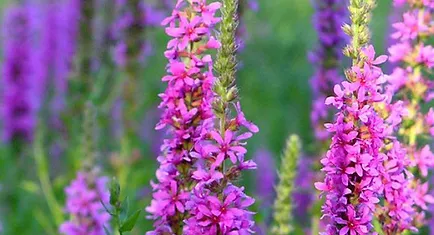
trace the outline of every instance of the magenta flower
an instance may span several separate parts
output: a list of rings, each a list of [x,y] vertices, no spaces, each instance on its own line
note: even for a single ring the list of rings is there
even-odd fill
[[[389,54],[390,52],[390,56],[389,58],[390,62],[397,62],[405,59],[406,56],[408,56],[412,49],[410,44],[408,42],[404,42],[402,43],[398,43],[394,45],[391,46],[388,50]]]
[[[416,206],[417,205],[424,210],[428,210],[428,204],[434,204],[434,196],[431,196],[433,195],[429,193],[429,185],[428,183],[424,183],[422,184],[419,182],[418,186],[417,186],[415,191],[416,195],[414,196],[415,202]]]
[[[346,220],[339,218],[337,219],[337,223],[342,225],[343,227],[339,230],[339,235],[344,235],[348,234],[352,235],[361,234],[368,234],[369,230],[367,225],[369,222],[369,211],[365,209],[362,215],[356,215],[356,211],[352,205],[350,205],[346,208],[347,212],[346,213],[348,216],[347,220]]]
[[[97,178],[95,179],[91,174],[79,172],[76,179],[65,189],[67,195],[66,212],[71,215],[71,219],[62,224],[59,230],[60,234],[71,235],[82,235],[86,234],[93,235],[105,235],[104,226],[108,226],[109,221],[111,217],[106,211],[101,202],[108,204],[109,200],[109,193],[106,186],[108,179],[104,177]]]
[[[434,167],[434,154],[431,152],[430,147],[431,146],[427,145],[419,151],[414,154],[414,162],[417,166],[418,167],[420,172],[423,177],[427,177],[428,175],[428,169]]]
[[[238,102],[235,106],[236,112],[237,110],[237,115],[235,119],[235,125],[238,126],[243,126],[249,130],[250,132],[255,133],[259,132],[259,128],[253,123],[252,122],[247,120],[243,112],[242,112],[240,103]]]
[[[213,153],[217,153],[217,156],[213,166],[217,167],[221,165],[221,163],[225,160],[228,155],[230,159],[235,165],[238,159],[238,155],[243,155],[248,151],[242,146],[245,144],[238,141],[243,140],[250,138],[252,134],[248,132],[242,135],[235,137],[232,131],[227,130],[223,139],[220,134],[215,131],[210,132],[210,134],[215,141],[217,142],[217,146],[209,145],[205,147],[207,152]]]
[[[233,185],[228,185],[223,194],[224,195],[222,199],[214,196],[210,196],[208,190],[196,188],[192,200],[189,205],[195,215],[186,221],[185,234],[191,235],[200,233],[207,234],[216,234],[219,230],[224,234],[249,234],[253,232],[249,229],[252,227],[253,223],[250,218],[252,213],[245,209],[254,203],[254,199],[247,196],[243,193],[243,188],[239,188]]]
[[[196,12],[200,12],[202,14],[203,22],[207,25],[212,25],[218,22],[219,22],[220,19],[215,17],[215,14],[217,10],[221,7],[221,3],[219,2],[214,2],[207,5],[205,0],[192,0],[192,4],[194,9]]]
[[[399,133],[403,140],[403,148],[405,148],[409,157],[403,159],[408,172],[414,173],[414,175],[407,173],[410,182],[407,184],[413,198],[411,218],[413,227],[408,229],[416,230],[416,227],[426,225],[425,212],[432,200],[425,201],[423,198],[429,191],[428,176],[433,165],[433,155],[428,145],[425,145],[419,142],[419,137],[424,136],[430,132],[431,126],[429,117],[431,110],[426,115],[422,110],[422,101],[429,101],[432,97],[432,91],[433,87],[429,79],[425,73],[430,72],[433,65],[433,50],[432,46],[426,45],[429,39],[433,36],[432,27],[432,0],[417,3],[412,1],[399,1],[398,4],[403,5],[407,3],[409,7],[408,12],[404,13],[402,22],[399,22],[393,25],[397,31],[391,36],[400,39],[401,43],[391,47],[389,50],[396,62],[400,62],[396,67],[388,80],[387,90],[398,99],[402,99],[401,104],[404,109],[408,110],[406,115],[402,118],[405,123],[414,123],[406,126],[401,126]],[[394,195],[400,195],[400,198],[407,194],[400,189]],[[400,199],[398,199],[397,203],[408,205]],[[403,179],[398,174],[399,179]],[[396,189],[398,184],[394,184]],[[400,218],[395,218],[394,222]]]
[[[396,33],[392,34],[392,37],[396,39],[400,38],[400,39],[404,41],[407,40],[414,40],[419,34],[424,32],[428,30],[427,26],[419,19],[417,14],[412,12],[408,12],[403,15],[403,22],[399,22],[392,25],[397,31]]]
[[[214,170],[207,171],[203,169],[197,169],[193,174],[192,178],[193,178],[206,184],[210,184],[211,183],[219,180],[224,178],[224,176],[221,172]]]
[[[178,45],[178,50],[182,50],[186,48],[189,42],[194,42],[199,40],[201,36],[202,36],[208,33],[208,29],[207,28],[202,26],[201,24],[203,21],[201,17],[196,16],[191,19],[190,20],[183,16],[179,16],[180,22],[180,23],[179,27],[172,27],[166,28],[166,33],[170,36],[177,38],[180,41]]]
[[[170,66],[169,70],[172,75],[163,76],[162,81],[167,81],[171,83],[175,83],[173,85],[178,88],[182,87],[185,84],[190,86],[194,85],[194,79],[191,77],[201,71],[199,70],[201,69],[194,67],[190,68],[186,70],[185,64],[181,62],[177,62],[179,63],[174,63],[170,64]]]
[[[162,200],[162,204],[165,204],[164,210],[167,210],[167,215],[171,216],[175,215],[176,210],[177,210],[182,213],[184,212],[184,207],[185,199],[186,201],[189,197],[189,196],[187,192],[178,192],[178,187],[176,181],[171,181],[170,185],[170,189],[167,191],[161,191],[156,195]]]
[[[371,45],[368,46],[362,49],[362,52],[366,57],[365,63],[368,65],[367,68],[371,68],[368,66],[378,65],[382,64],[386,62],[388,58],[386,55],[380,55],[380,56],[376,58],[375,55],[376,53],[374,47]]]
[[[178,234],[183,233],[187,219],[193,216],[189,206],[193,192],[190,191],[195,187],[204,187],[220,181],[224,176],[221,172],[209,170],[207,165],[202,164],[208,155],[199,143],[208,139],[207,133],[212,130],[213,116],[211,104],[213,96],[212,86],[214,79],[212,71],[212,61],[209,50],[216,50],[221,45],[210,35],[214,25],[205,23],[202,11],[208,9],[207,13],[208,20],[216,10],[216,5],[206,5],[205,1],[187,1],[179,0],[176,5],[171,16],[163,20],[162,24],[167,25],[165,33],[174,38],[169,41],[165,55],[168,60],[168,75],[163,77],[162,81],[167,83],[167,87],[164,93],[160,95],[162,101],[159,107],[163,112],[156,129],[167,128],[168,135],[161,147],[161,156],[157,157],[160,166],[156,173],[158,183],[153,184],[154,193],[152,203],[146,209],[150,214],[149,218],[155,219],[155,230],[147,234],[158,234],[163,231]],[[198,2],[205,5],[199,8]],[[183,217],[185,221],[177,219]],[[212,22],[217,23],[214,19]]]
[[[421,45],[419,52],[416,58],[416,62],[417,62],[422,64],[428,68],[430,68],[434,67],[434,48],[431,46],[425,46]]]
[[[384,81],[382,71],[376,65],[384,61],[387,57],[381,56],[375,59],[375,52],[372,46],[368,46],[362,49],[364,66],[363,70],[355,65],[348,74],[353,74],[351,82],[342,82],[343,88],[337,84],[334,89],[336,96],[327,98],[326,104],[332,104],[339,110],[335,123],[326,125],[327,129],[334,134],[330,148],[326,155],[321,161],[324,167],[322,171],[326,173],[325,180],[314,185],[326,198],[326,202],[323,206],[323,213],[331,222],[328,226],[327,231],[335,231],[331,234],[369,234],[373,227],[372,222],[373,212],[382,195],[381,173],[383,168],[382,163],[386,156],[379,151],[384,145],[386,124],[375,109],[374,104],[382,102],[384,95],[380,94],[380,86]]]

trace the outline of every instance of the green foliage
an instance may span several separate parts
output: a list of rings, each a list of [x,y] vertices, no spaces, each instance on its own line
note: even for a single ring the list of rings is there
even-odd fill
[[[138,220],[142,210],[140,209],[134,212],[133,214],[129,215],[129,198],[127,197],[122,202],[120,199],[120,186],[116,179],[112,179],[110,186],[110,204],[112,209],[110,209],[102,202],[104,207],[108,213],[113,217],[114,223],[115,231],[118,231],[120,235],[124,234],[125,232],[129,232],[133,229],[136,224]],[[107,228],[106,231],[107,235],[111,235]]]
[[[238,53],[238,59],[241,63],[237,73],[238,95],[242,98],[243,110],[249,118],[260,127],[261,131],[251,139],[248,147],[251,154],[259,147],[266,147],[277,154],[285,144],[283,137],[290,133],[298,133],[307,147],[313,141],[309,119],[310,111],[310,89],[308,80],[312,74],[311,66],[307,61],[307,52],[315,47],[315,34],[311,24],[312,8],[307,0],[259,0],[259,12],[255,13],[245,11],[244,20],[248,35],[244,49]],[[121,140],[109,137],[112,133],[111,126],[113,120],[111,108],[116,100],[122,93],[122,85],[125,78],[112,62],[112,51],[105,51],[103,66],[88,77],[94,82],[91,99],[94,104],[98,126],[95,138],[95,149],[98,151],[105,175],[116,175],[122,183],[121,199],[130,194],[129,208],[141,208],[150,201],[149,181],[155,178],[156,158],[158,153],[152,151],[151,146],[162,143],[157,139],[145,140],[139,139],[126,144]],[[57,233],[50,210],[42,191],[35,165],[33,152],[29,146],[22,148],[22,156],[18,156],[9,149],[10,146],[2,145],[0,149],[0,219],[5,229],[5,234],[50,234]],[[52,150],[53,146],[44,140],[44,151],[49,173],[48,178],[54,195],[62,210],[64,203],[64,188],[71,180],[82,164],[82,121],[76,121],[80,115],[74,112],[64,118],[72,131],[70,135],[58,134],[50,125],[45,134],[59,141],[61,147],[66,149],[59,157]],[[160,100],[157,95],[164,90],[160,78],[166,74],[165,67],[167,61],[163,55],[168,39],[162,27],[146,29],[145,37],[154,38],[153,43],[154,55],[149,58],[146,66],[140,67],[136,81],[140,90],[136,100],[143,103],[138,112],[138,120],[155,111]],[[385,37],[388,10],[392,1],[379,1],[372,20],[373,38],[378,53],[385,53],[381,50]],[[152,221],[140,219],[130,234],[140,234],[151,229]],[[138,161],[130,161],[131,150],[121,149],[121,145],[139,149],[141,154]],[[121,161],[122,169],[120,172],[112,160],[119,155],[123,156]],[[154,133],[153,127],[158,120],[152,118],[146,131]],[[254,183],[245,177],[243,183],[250,192]],[[0,2],[0,10],[9,2],[14,2],[10,0]],[[92,48],[88,55],[95,54],[96,49]],[[35,190],[35,184],[40,190]]]

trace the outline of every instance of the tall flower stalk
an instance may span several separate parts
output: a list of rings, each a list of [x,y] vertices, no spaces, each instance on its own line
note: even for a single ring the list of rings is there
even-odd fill
[[[351,0],[349,6],[351,25],[344,25],[343,29],[351,38],[351,42],[344,50],[344,54],[353,60],[352,67],[344,72],[347,80],[334,87],[334,95],[326,99],[326,104],[335,106],[339,111],[334,123],[326,124],[326,128],[334,134],[330,148],[326,155],[321,161],[324,166],[322,170],[326,173],[324,182],[315,183],[316,188],[325,195],[326,201],[322,208],[323,216],[329,218],[330,222],[327,227],[327,234],[373,234],[373,218],[376,204],[380,202],[381,194],[381,179],[380,172],[383,167],[382,162],[385,157],[381,150],[384,146],[384,138],[385,120],[378,114],[374,107],[378,103],[384,100],[384,95],[380,93],[380,86],[384,79],[381,69],[376,66],[388,60],[385,56],[375,57],[375,51],[372,45],[367,45],[370,39],[368,25],[371,11],[374,6],[374,1]]]
[[[347,38],[340,28],[346,14],[346,1],[342,0],[319,0],[314,1],[315,13],[313,17],[314,26],[317,31],[319,42],[318,47],[309,56],[309,60],[315,67],[315,73],[310,81],[311,87],[313,94],[313,105],[311,113],[311,121],[315,131],[315,136],[322,146],[329,143],[330,133],[324,128],[324,124],[328,122],[332,119],[332,110],[324,104],[325,98],[333,94],[333,86],[338,83],[344,80],[339,71],[341,64],[341,50]]]
[[[207,4],[205,0],[195,0],[189,1],[179,0],[170,16],[161,23],[166,26],[166,33],[173,38],[168,42],[168,48],[165,55],[169,62],[167,69],[168,74],[161,79],[168,84],[166,91],[160,95],[162,101],[159,107],[163,110],[162,118],[155,128],[159,130],[169,126],[169,138],[165,139],[161,148],[163,153],[158,158],[160,166],[156,174],[159,183],[153,185],[154,190],[153,199],[147,210],[155,221],[155,230],[149,234],[159,234],[163,232],[168,232],[176,234],[184,234],[184,221],[192,214],[187,204],[191,197],[190,193],[193,189],[197,181],[193,175],[198,159],[193,155],[195,144],[207,138],[206,134],[212,125],[213,119],[211,104],[213,95],[212,90],[212,85],[214,78],[212,71],[212,61],[210,51],[221,46],[212,35],[212,29],[219,19],[214,16],[221,4],[217,3]]]
[[[318,169],[320,166],[320,156],[323,156],[329,145],[330,141],[330,133],[324,128],[324,124],[330,122],[333,118],[333,109],[324,103],[325,98],[333,94],[333,86],[338,83],[344,80],[341,72],[339,71],[342,64],[342,49],[347,38],[341,28],[342,23],[347,13],[346,7],[347,3],[343,0],[318,0],[313,1],[315,12],[312,21],[317,32],[318,42],[317,48],[309,54],[309,60],[316,70],[310,81],[313,99],[312,103],[311,120],[311,124],[313,128],[317,145],[315,152],[316,156],[313,163],[303,167],[308,171],[301,171],[298,180],[316,180],[324,175],[316,173],[311,167]],[[306,210],[297,212],[301,213],[308,213],[308,209],[312,207],[311,202],[305,197],[294,198],[303,200],[295,203],[300,207],[296,210]],[[320,211],[313,211],[313,215],[311,228],[314,234],[319,227]],[[311,182],[308,188],[303,189],[314,195]],[[300,162],[309,163],[305,159]],[[315,177],[308,177],[315,174]],[[298,190],[302,189],[299,186]]]
[[[300,155],[301,144],[298,136],[293,135],[288,138],[282,159],[281,168],[279,173],[279,177],[280,181],[276,189],[277,198],[274,204],[274,225],[272,228],[272,234],[281,235],[288,235],[294,233],[294,220],[292,215],[294,202],[293,201],[294,186],[295,178],[297,174],[297,168],[298,162]]]
[[[110,215],[103,206],[109,203],[110,195],[107,185],[109,178],[101,176],[98,168],[94,167],[96,150],[94,144],[95,117],[94,108],[89,102],[85,109],[83,126],[82,153],[84,157],[81,171],[78,172],[76,177],[69,186],[65,188],[66,198],[66,205],[65,210],[69,215],[70,219],[66,221],[59,227],[59,233],[67,235],[87,234],[98,235],[105,235],[110,221]]]
[[[246,120],[237,102],[237,94],[235,85],[236,49],[235,39],[237,2],[223,1],[220,42],[211,36],[211,29],[220,19],[213,16],[222,4],[215,2],[208,5],[205,0],[196,0],[186,1],[180,0],[171,16],[163,21],[168,35],[174,37],[169,43],[165,55],[169,60],[168,75],[162,78],[169,83],[166,92],[161,95],[163,101],[160,106],[164,112],[157,129],[170,125],[171,139],[164,140],[163,153],[159,158],[160,167],[157,171],[158,184],[154,184],[154,198],[147,210],[156,221],[155,225],[156,229],[148,234],[159,234],[166,232],[177,234],[226,234],[230,232],[250,233],[253,225],[251,213],[246,209],[255,201],[243,193],[244,188],[235,186],[232,182],[239,177],[242,170],[255,168],[257,166],[251,161],[243,161],[246,152],[244,140],[251,137],[251,132],[257,132],[258,128]],[[213,75],[212,59],[207,50],[219,48],[215,65],[219,76],[216,80]],[[237,135],[241,126],[247,127],[250,131]],[[236,111],[237,116],[231,116],[231,111]],[[225,159],[230,159],[233,165],[229,165]]]
[[[144,37],[145,25],[143,22],[145,12],[144,11],[143,2],[136,0],[130,1],[118,1],[117,3],[118,7],[126,6],[127,13],[122,20],[128,21],[124,29],[124,34],[125,40],[122,45],[124,46],[124,55],[125,59],[123,69],[122,68],[125,78],[123,89],[124,108],[123,115],[125,137],[129,138],[136,136],[135,131],[137,127],[132,119],[136,118],[138,106],[137,101],[137,96],[140,67],[140,56],[144,46]]]
[[[79,9],[77,19],[79,23],[78,29],[78,41],[77,54],[75,63],[76,69],[73,79],[71,80],[72,98],[72,109],[79,114],[83,113],[86,100],[89,98],[92,88],[93,81],[92,76],[93,49],[93,36],[94,32],[93,27],[93,21],[95,13],[94,0],[71,0],[71,10],[75,10],[73,8]]]
[[[407,113],[403,120],[403,124],[399,130],[399,134],[410,161],[406,166],[407,170],[414,174],[414,178],[410,185],[413,191],[414,209],[415,211],[413,225],[416,227],[421,227],[427,223],[425,213],[428,209],[428,205],[434,203],[434,198],[430,193],[430,186],[428,182],[428,176],[431,168],[434,167],[434,156],[428,144],[434,135],[432,130],[434,117],[434,112],[432,108],[427,112],[424,112],[424,106],[434,99],[434,84],[429,80],[431,70],[434,66],[434,48],[428,44],[434,33],[433,29],[434,25],[432,15],[434,8],[432,1],[409,1],[403,0],[399,1],[395,1],[395,7],[401,7],[405,5],[410,8],[403,14],[402,20],[392,25],[395,31],[390,36],[398,42],[389,47],[390,59],[396,66],[388,81],[387,90],[396,96],[393,98],[402,100]]]
[[[244,194],[244,187],[238,187],[234,183],[241,175],[244,170],[256,168],[256,164],[251,160],[245,161],[246,147],[246,140],[250,138],[252,134],[259,131],[258,127],[246,120],[238,100],[238,92],[235,84],[237,63],[236,54],[238,47],[236,40],[236,30],[239,22],[237,16],[238,1],[224,0],[221,9],[222,20],[220,24],[220,30],[219,39],[221,46],[218,51],[215,63],[215,70],[218,75],[213,85],[214,95],[212,106],[215,117],[215,126],[210,128],[206,134],[208,140],[202,141],[195,146],[196,154],[200,161],[197,169],[192,176],[199,181],[193,190],[193,195],[188,204],[192,216],[186,222],[184,234],[251,234],[254,224],[251,211],[247,208],[254,203],[254,199]]]
[[[33,61],[32,45],[32,23],[30,7],[26,5],[20,6],[12,6],[5,11],[5,17],[3,30],[4,52],[4,62],[2,66],[2,95],[2,106],[1,110],[4,129],[3,138],[7,141],[16,144],[27,141],[33,140],[34,129],[37,118],[37,112],[33,100],[37,99],[34,88],[37,81],[33,81],[33,76],[35,69]],[[21,149],[17,145],[16,150]]]

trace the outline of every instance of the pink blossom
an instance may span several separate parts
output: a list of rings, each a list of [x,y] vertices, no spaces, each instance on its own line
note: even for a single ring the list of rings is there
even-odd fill
[[[424,32],[428,29],[424,23],[418,18],[417,13],[418,12],[412,13],[414,12],[408,12],[403,15],[403,22],[399,22],[392,25],[398,31],[391,36],[396,39],[400,38],[402,41],[408,40],[412,40],[416,38],[420,33]]]
[[[416,58],[416,62],[424,64],[427,68],[430,68],[434,67],[434,48],[431,46],[424,46],[422,45]]]

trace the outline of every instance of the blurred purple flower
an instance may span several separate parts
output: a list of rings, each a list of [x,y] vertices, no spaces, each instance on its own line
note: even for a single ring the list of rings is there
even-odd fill
[[[113,54],[114,59],[117,64],[122,67],[126,66],[129,59],[127,55],[128,51],[128,47],[127,42],[131,42],[131,39],[128,39],[128,32],[129,28],[139,26],[143,27],[142,31],[145,31],[145,28],[159,26],[160,22],[164,19],[165,13],[152,5],[148,3],[140,2],[139,5],[139,10],[141,14],[140,19],[135,19],[125,0],[116,0],[116,10],[119,17],[114,23],[111,30],[112,37],[118,42],[114,49]],[[146,62],[146,60],[153,52],[152,46],[153,42],[147,33],[146,38],[142,38],[143,35],[133,40],[138,40],[140,44],[140,49],[139,58],[141,62]]]
[[[293,194],[294,202],[294,209],[293,211],[295,219],[300,222],[305,224],[310,222],[308,220],[309,212],[313,203],[315,194],[314,190],[312,186],[312,182],[314,182],[316,174],[312,169],[313,165],[313,160],[307,156],[301,156],[298,165],[298,174],[295,180],[295,189]]]
[[[392,59],[396,64],[392,73],[388,79],[386,90],[393,95],[395,99],[401,99],[402,106],[407,111],[407,115],[403,117],[404,123],[413,123],[401,127],[399,133],[403,140],[403,146],[409,156],[409,162],[406,166],[407,170],[413,173],[410,185],[411,192],[413,203],[411,205],[414,212],[411,219],[413,219],[412,224],[416,227],[421,227],[427,223],[426,216],[426,211],[429,205],[433,203],[433,199],[430,195],[430,187],[432,183],[427,179],[434,164],[434,156],[430,149],[430,145],[425,145],[419,141],[421,136],[429,136],[432,132],[432,109],[426,113],[422,110],[424,101],[428,102],[432,99],[433,89],[434,87],[428,75],[434,65],[433,54],[434,56],[434,49],[428,43],[434,34],[432,30],[432,0],[422,1],[423,5],[409,0],[394,1],[396,7],[407,7],[401,18],[397,22],[393,24],[394,30],[391,36],[399,42],[389,47],[389,51]],[[404,193],[400,192],[396,194],[401,198]],[[399,201],[399,205],[404,204]],[[392,221],[397,220],[392,217]]]
[[[346,14],[346,3],[342,0],[319,0],[314,1],[315,13],[313,17],[313,23],[318,35],[319,40],[319,44],[316,50],[310,53],[309,58],[310,62],[315,66],[315,73],[311,79],[310,82],[313,93],[313,105],[311,115],[311,121],[315,131],[316,138],[320,141],[328,140],[329,134],[324,127],[324,123],[330,121],[332,115],[330,110],[323,102],[327,96],[333,93],[333,85],[343,80],[338,70],[341,63],[341,49],[347,38],[340,28]]]
[[[6,9],[4,18],[3,27],[4,61],[2,66],[3,90],[1,110],[4,130],[3,137],[6,141],[20,139],[30,141],[33,137],[33,133],[37,119],[37,108],[36,104],[40,101],[35,89],[38,82],[44,82],[32,80],[36,71],[34,54],[31,47],[34,45],[33,30],[32,26],[33,22],[31,7],[25,5],[23,6],[12,6]]]
[[[102,203],[108,205],[110,195],[107,186],[108,178],[104,177],[96,178],[91,174],[82,172],[77,172],[77,178],[71,182],[70,186],[65,189],[67,201],[65,211],[70,215],[70,219],[62,224],[59,230],[60,234],[71,235],[81,235],[85,234],[92,235],[105,235],[104,226],[109,226],[110,215],[106,211]]]
[[[265,208],[269,208],[273,203],[274,199],[275,189],[274,189],[277,179],[277,168],[276,170],[274,159],[272,155],[268,150],[264,149],[259,149],[255,154],[253,158],[256,163],[258,167],[258,171],[262,174],[255,174],[256,195],[260,200],[261,207]]]

